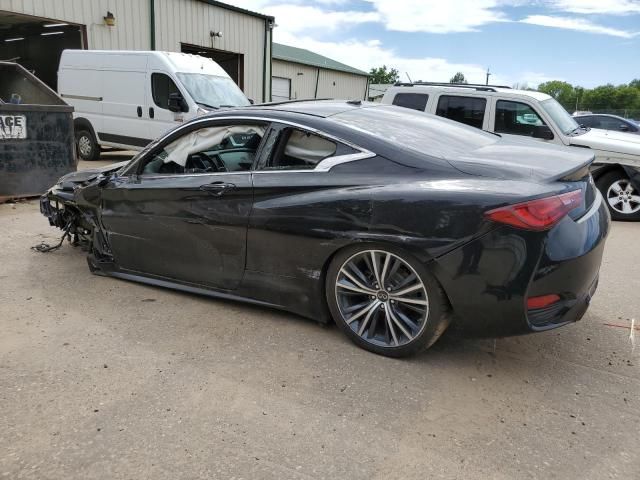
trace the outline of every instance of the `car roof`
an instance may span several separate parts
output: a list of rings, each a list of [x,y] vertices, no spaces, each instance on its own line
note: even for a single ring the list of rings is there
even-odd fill
[[[297,100],[282,102],[274,102],[254,105],[232,109],[234,113],[260,113],[264,114],[267,111],[302,114],[325,118],[350,110],[363,107],[371,107],[382,106],[379,103],[359,101],[326,99],[316,100]],[[213,113],[227,112],[231,110],[222,110]]]
[[[553,97],[539,91],[513,89],[506,87],[490,86],[475,86],[451,85],[440,85],[404,84],[390,87],[386,92],[399,91],[406,92],[426,90],[432,92],[461,93],[471,93],[472,95],[510,97],[517,98],[528,97],[540,101],[548,100]]]

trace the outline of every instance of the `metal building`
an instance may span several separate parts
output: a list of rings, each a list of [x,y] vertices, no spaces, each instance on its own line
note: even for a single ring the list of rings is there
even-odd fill
[[[272,101],[278,101],[294,99],[319,98],[338,98],[367,100],[368,73],[304,49],[273,43],[272,68],[273,73],[272,82]]]
[[[271,38],[274,21],[272,17],[249,11],[213,0],[0,0],[0,60],[14,60],[33,72],[52,88],[56,89],[56,75],[61,51],[69,48],[131,50],[158,50],[194,53],[212,58],[224,68],[249,97],[257,102],[269,100],[271,89]]]

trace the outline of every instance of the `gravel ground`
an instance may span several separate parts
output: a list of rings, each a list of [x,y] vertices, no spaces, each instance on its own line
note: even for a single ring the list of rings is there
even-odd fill
[[[0,205],[0,404],[0,479],[195,479],[328,478],[363,479],[412,478],[573,479],[640,478],[640,344],[634,353],[629,338],[630,318],[640,319],[640,253],[637,242],[640,224],[614,224],[602,267],[600,287],[585,318],[577,324],[542,334],[498,340],[471,340],[445,336],[429,352],[408,360],[386,359],[356,348],[333,327],[324,328],[294,315],[91,275],[82,252],[67,245],[50,255],[31,252],[29,247],[42,241],[54,242],[59,236],[39,213],[36,201]]]

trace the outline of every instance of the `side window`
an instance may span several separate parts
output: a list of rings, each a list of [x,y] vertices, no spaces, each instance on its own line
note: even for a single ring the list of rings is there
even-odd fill
[[[428,99],[428,94],[410,93],[397,93],[394,98],[392,104],[395,105],[408,108],[413,109],[420,111],[425,111]]]
[[[168,75],[160,73],[152,73],[151,77],[152,89],[152,95],[155,105],[164,109],[168,109],[169,95],[172,93],[179,93],[179,90],[174,82]]]
[[[629,131],[634,132],[638,130],[634,127],[630,125],[615,118],[603,116],[596,117],[600,120],[600,128],[610,130],[625,131]]]
[[[436,115],[440,116],[478,128],[482,129],[486,106],[486,99],[475,97],[452,96],[444,95],[439,98]]]
[[[519,102],[499,100],[496,105],[496,114],[494,131],[497,133],[503,133],[527,136],[532,136],[537,126],[547,125],[542,119],[529,105]]]
[[[595,121],[595,117],[579,117],[575,119],[578,124],[583,125],[586,127],[595,128],[597,127],[595,126],[600,124],[599,123]]]
[[[264,168],[272,170],[289,170],[314,169],[318,163],[327,158],[335,155],[338,147],[336,143],[321,136],[292,127],[288,127],[283,129],[280,133],[278,141],[267,164]]]
[[[215,126],[203,128],[189,132],[168,144],[161,150],[148,158],[138,171],[144,175],[165,175],[232,172],[247,171],[251,169],[258,149],[267,128],[266,124],[239,124],[235,125]]]

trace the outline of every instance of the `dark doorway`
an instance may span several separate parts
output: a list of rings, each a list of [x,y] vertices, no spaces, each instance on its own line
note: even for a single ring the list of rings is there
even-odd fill
[[[213,59],[217,63],[223,68],[240,88],[240,89],[244,91],[244,55],[240,54],[193,45],[183,43],[180,50],[184,53],[193,54]]]
[[[62,51],[66,49],[84,49],[84,26],[66,22],[0,11],[0,61],[15,61],[30,71],[50,87],[57,92],[57,72]]]

